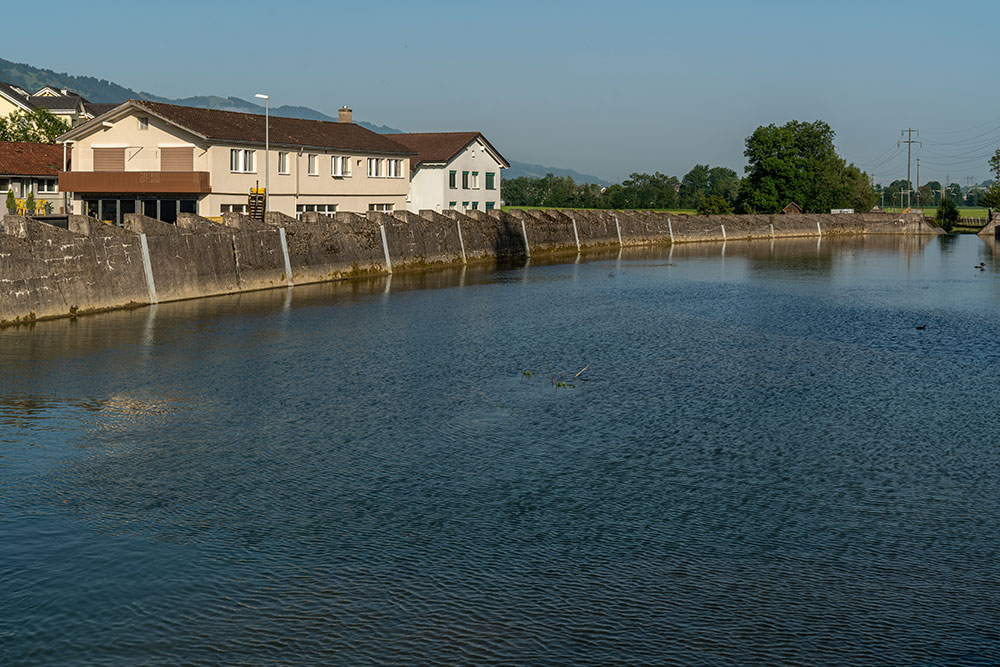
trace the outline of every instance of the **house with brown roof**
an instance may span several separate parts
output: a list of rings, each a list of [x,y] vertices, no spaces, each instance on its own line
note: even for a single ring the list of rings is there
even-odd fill
[[[501,170],[510,166],[506,160],[480,132],[443,132],[394,134],[390,136],[416,153],[411,162],[410,191],[406,206],[409,211],[429,210],[440,211],[448,209],[464,211],[471,210],[491,210],[501,205]]]
[[[338,122],[279,117],[180,106],[141,100],[131,100],[62,135],[58,140],[72,143],[72,170],[59,175],[60,188],[73,193],[74,211],[119,223],[127,213],[140,213],[172,223],[183,211],[208,216],[247,211],[251,189],[269,187],[267,209],[295,216],[311,210],[323,213],[403,210],[409,188],[410,158],[416,153],[385,135],[377,134],[352,122],[352,110],[341,108]]]
[[[63,149],[61,145],[17,142],[0,142],[0,212],[6,212],[6,197],[9,190],[15,199],[15,213],[26,214],[43,213],[47,210],[54,213],[63,213],[66,202],[63,195],[58,188],[58,174],[62,169]],[[30,212],[26,208],[26,200],[31,193],[36,201],[36,208]]]

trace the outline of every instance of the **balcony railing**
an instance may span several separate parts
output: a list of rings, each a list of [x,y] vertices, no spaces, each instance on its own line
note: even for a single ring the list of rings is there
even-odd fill
[[[206,194],[211,192],[209,172],[71,172],[59,173],[59,189],[64,192],[84,193],[159,194]]]

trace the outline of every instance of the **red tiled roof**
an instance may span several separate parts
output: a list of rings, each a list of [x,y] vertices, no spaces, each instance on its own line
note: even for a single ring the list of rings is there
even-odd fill
[[[63,153],[63,146],[56,144],[48,144],[17,142],[0,142],[0,176],[57,176],[62,167]]]
[[[441,132],[439,133],[406,133],[389,135],[395,140],[417,153],[417,157],[411,160],[411,169],[415,169],[420,163],[447,163],[455,157],[473,141],[479,138],[497,155],[504,166],[509,166],[500,153],[478,132]]]
[[[412,155],[412,151],[384,135],[378,134],[356,124],[282,117],[271,115],[269,121],[269,139],[272,146],[319,148],[338,150],[351,150],[399,155]],[[211,141],[264,144],[265,138],[265,117],[261,115],[221,110],[190,107],[140,100],[129,100],[132,104]]]

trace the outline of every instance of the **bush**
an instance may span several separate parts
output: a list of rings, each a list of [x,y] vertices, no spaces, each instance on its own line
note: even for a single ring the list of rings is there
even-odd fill
[[[6,206],[8,213],[12,214],[16,213],[16,201],[12,189],[9,189],[7,193],[6,202]]]
[[[711,215],[732,214],[733,210],[730,204],[722,197],[715,195],[708,195],[699,202],[696,210],[699,215]]]

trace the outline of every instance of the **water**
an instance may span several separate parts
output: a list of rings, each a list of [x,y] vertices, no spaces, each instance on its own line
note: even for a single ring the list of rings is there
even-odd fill
[[[0,664],[609,664],[995,664],[1000,661],[1000,420],[996,420],[1000,281],[993,245],[972,237],[873,237],[694,246],[589,256],[580,263],[429,273],[172,304],[0,331]]]

